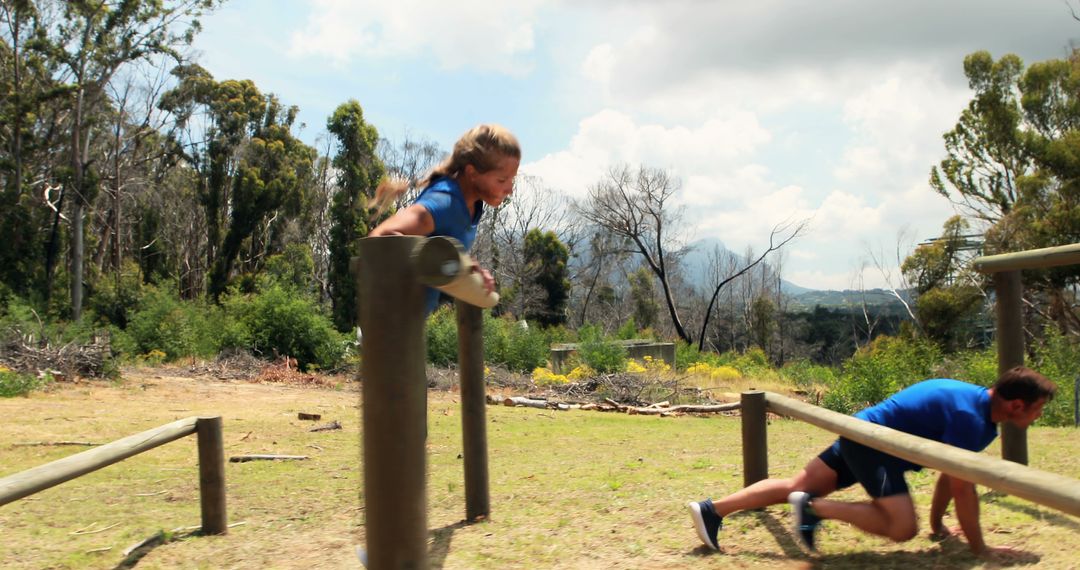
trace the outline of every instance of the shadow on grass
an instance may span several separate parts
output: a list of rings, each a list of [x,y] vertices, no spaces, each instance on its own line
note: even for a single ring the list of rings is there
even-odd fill
[[[170,543],[196,537],[204,536],[201,530],[191,530],[189,531],[159,531],[150,537],[135,545],[128,549],[124,554],[124,558],[113,570],[128,570],[135,567],[142,559],[156,548]]]
[[[444,567],[445,561],[448,554],[454,532],[471,524],[467,520],[462,520],[458,522],[438,529],[431,530],[432,544],[429,551],[429,564],[431,569],[440,569]]]
[[[1030,518],[1076,531],[1080,531],[1080,524],[1073,519],[1047,507],[1041,507],[1028,504],[1018,504],[1011,502],[997,500],[1010,495],[997,491],[989,491],[982,494],[983,500],[992,503],[996,506],[1029,516]]]
[[[863,551],[837,554],[817,555],[806,555],[792,537],[790,528],[780,519],[767,511],[749,511],[733,516],[753,516],[774,538],[783,552],[753,551],[753,557],[777,561],[782,560],[804,560],[809,568],[849,568],[853,569],[874,568],[937,568],[943,567],[964,569],[985,565],[986,561],[978,559],[969,554],[966,542],[958,538],[950,538],[938,541],[936,547],[913,551],[895,551],[885,552]],[[994,561],[994,567],[1004,567],[1037,564],[1041,559],[1038,555],[1023,551],[1017,551],[1007,559],[999,559]],[[694,556],[723,555],[723,547],[719,554],[703,545],[692,551]],[[1044,514],[1037,511],[1033,515]],[[740,554],[750,554],[744,550]]]

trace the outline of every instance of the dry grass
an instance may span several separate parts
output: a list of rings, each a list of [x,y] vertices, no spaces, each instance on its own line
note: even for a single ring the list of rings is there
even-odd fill
[[[924,568],[983,568],[959,542],[934,543],[924,535],[900,546],[861,534],[842,524],[828,522],[820,537],[822,556],[813,560],[799,553],[788,531],[789,511],[783,506],[729,517],[722,535],[723,553],[713,554],[701,547],[685,513],[685,501],[728,493],[741,485],[740,427],[737,417],[669,418],[497,407],[488,407],[492,520],[465,526],[459,406],[454,392],[431,392],[429,406],[429,516],[432,565],[438,568],[727,568],[731,567]],[[4,425],[0,432],[0,477],[76,452],[70,447],[16,447],[19,442],[73,440],[106,442],[186,416],[219,414],[224,417],[226,454],[267,453],[310,455],[309,461],[227,463],[229,522],[244,522],[220,538],[177,533],[132,562],[138,568],[358,568],[353,549],[363,542],[359,471],[358,394],[348,386],[334,389],[163,376],[153,371],[134,371],[123,383],[67,385],[32,397],[0,400]],[[195,439],[184,439],[0,508],[0,565],[6,568],[115,568],[125,562],[121,550],[160,531],[199,524]],[[984,494],[983,525],[991,545],[1012,545],[1027,552],[1017,566],[1075,569],[1080,537],[1080,520],[1018,499]],[[770,424],[770,473],[792,472],[833,438],[825,432],[794,421],[776,420]],[[1080,479],[1080,441],[1072,428],[1035,428],[1029,440],[1032,465]],[[908,477],[924,518],[934,474],[922,473]],[[342,423],[344,430],[310,433],[311,422],[298,421],[297,412],[313,412]]]

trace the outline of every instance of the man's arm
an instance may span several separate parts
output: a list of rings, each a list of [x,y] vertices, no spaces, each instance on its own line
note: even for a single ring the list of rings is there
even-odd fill
[[[943,519],[945,513],[952,499],[952,494],[950,486],[951,482],[951,478],[945,473],[941,473],[935,486],[932,501],[930,513],[930,528],[933,535],[944,537],[952,534],[951,530],[944,526]]]
[[[955,509],[958,520],[972,552],[977,555],[983,555],[986,551],[986,545],[983,539],[979,517],[979,504],[975,484],[953,477],[948,477],[942,474],[942,478],[947,477],[949,491],[955,502]],[[938,497],[937,489],[935,489],[935,505]]]

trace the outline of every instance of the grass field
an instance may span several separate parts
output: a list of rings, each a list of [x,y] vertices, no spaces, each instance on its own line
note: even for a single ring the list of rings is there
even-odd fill
[[[195,438],[186,438],[0,508],[0,567],[15,569],[64,568],[359,568],[353,549],[364,541],[359,458],[358,395],[355,387],[312,388],[173,376],[164,371],[132,370],[122,382],[65,385],[27,397],[0,400],[0,478],[85,449],[20,443],[71,441],[104,443],[192,415],[222,415],[226,456],[249,453],[307,454],[307,461],[226,463],[229,523],[236,524],[226,536],[205,537],[180,529],[200,524]],[[819,537],[821,555],[811,558],[800,553],[789,532],[790,516],[786,505],[729,517],[721,536],[722,554],[701,547],[684,508],[687,500],[721,496],[741,486],[740,420],[733,416],[660,418],[582,411],[560,412],[498,406],[488,408],[492,520],[465,525],[459,405],[454,392],[431,392],[429,399],[429,518],[433,568],[868,568],[995,568],[971,556],[961,541],[932,542],[925,533],[925,521],[934,473],[909,474],[924,530],[915,540],[898,545],[863,535],[840,523],[828,522]],[[984,491],[982,521],[988,543],[1023,549],[1013,567],[1080,568],[1080,520],[1022,500]],[[777,475],[795,471],[834,437],[806,424],[778,418],[769,425],[770,472]],[[1034,428],[1029,435],[1032,466],[1080,479],[1080,429]],[[321,413],[320,423],[340,420],[343,430],[309,433],[313,423],[297,420],[297,412]],[[160,543],[125,558],[124,549],[162,531]],[[846,491],[841,496],[861,500],[860,492]],[[999,455],[996,444],[986,453]]]

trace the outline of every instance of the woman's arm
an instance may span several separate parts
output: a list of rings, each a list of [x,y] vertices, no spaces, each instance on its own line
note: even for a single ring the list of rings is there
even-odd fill
[[[397,212],[379,225],[369,233],[369,237],[374,237],[394,235],[418,235],[423,236],[428,235],[435,230],[434,220],[429,212],[423,205],[414,204]]]

